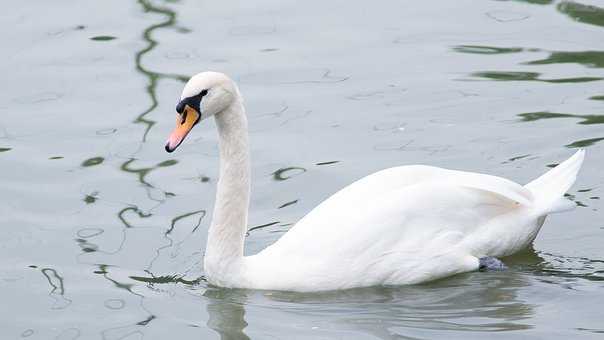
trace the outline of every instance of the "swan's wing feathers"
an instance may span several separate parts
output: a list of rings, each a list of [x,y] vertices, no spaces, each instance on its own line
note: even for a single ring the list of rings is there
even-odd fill
[[[530,192],[518,184],[493,176],[438,169],[441,173],[434,173],[419,181],[368,195],[369,190],[362,180],[344,189],[325,201],[306,216],[278,241],[266,250],[278,252],[281,256],[307,258],[320,254],[322,258],[317,263],[339,261],[338,258],[374,258],[380,255],[373,253],[373,249],[383,253],[418,252],[428,248],[433,253],[437,248],[443,251],[485,225],[491,220],[514,209],[531,204]],[[370,181],[377,182],[374,176]]]
[[[367,176],[344,188],[325,201],[319,206],[336,202],[343,204],[355,204],[363,199],[382,196],[406,187],[437,182],[444,185],[461,186],[489,191],[508,198],[521,204],[530,205],[534,198],[532,192],[526,188],[516,183],[501,177],[483,174],[445,169],[421,165],[412,165],[408,166],[402,166],[385,169]]]
[[[477,262],[473,254],[486,254],[504,240],[498,236],[493,243],[493,235],[500,235],[499,225],[510,225],[496,223],[533,203],[530,195],[521,185],[496,177],[427,167],[415,168],[392,169],[372,175],[343,189],[316,207],[276,242],[251,259],[265,264],[267,273],[278,270],[287,272],[288,283],[293,285],[303,280],[308,280],[308,273],[314,273],[312,282],[327,283],[337,279],[345,289],[347,282],[362,282],[361,286],[391,282],[419,282],[458,272],[470,270]],[[414,180],[397,180],[396,173],[412,176],[418,170]],[[282,268],[282,263],[296,264],[286,268]],[[485,239],[489,242],[485,248]]]
[[[503,199],[513,201],[519,204],[530,206],[534,199],[531,191],[516,183],[506,179],[499,177],[488,175],[455,171],[450,171],[459,175],[451,177],[453,178],[447,182],[478,190],[482,190],[499,196]]]
[[[454,184],[449,181],[430,181],[405,188],[387,195],[389,202],[385,207],[388,212],[382,210],[382,214],[399,215],[404,224],[399,227],[403,233],[401,237],[416,234],[418,229],[425,233],[458,232],[465,234],[472,232],[492,219],[531,202],[524,197],[511,190],[500,188],[496,191],[488,186],[465,183]],[[379,217],[374,215],[373,219]]]

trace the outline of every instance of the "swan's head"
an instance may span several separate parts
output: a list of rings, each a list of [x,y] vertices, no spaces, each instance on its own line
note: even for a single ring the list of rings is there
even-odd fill
[[[166,152],[172,152],[180,145],[187,135],[196,124],[203,120],[221,112],[231,105],[238,96],[238,90],[234,83],[229,77],[224,74],[216,72],[202,72],[189,79],[184,88],[176,108],[177,115],[176,120],[176,127],[170,135],[166,143],[165,148]]]

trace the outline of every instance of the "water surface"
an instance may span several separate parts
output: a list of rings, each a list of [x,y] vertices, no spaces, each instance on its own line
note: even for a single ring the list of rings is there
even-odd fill
[[[596,1],[519,1],[329,2],[261,1],[240,3],[184,1],[61,1],[13,2],[1,16],[4,88],[0,93],[0,151],[2,204],[0,208],[0,326],[2,339],[367,339],[602,338],[604,331],[604,227],[601,210],[604,133],[604,50],[602,46],[604,4]],[[184,81],[192,74],[208,69],[226,72],[239,82],[250,118],[254,184],[246,252],[252,255],[274,241],[309,210],[342,186],[383,167],[418,163],[491,173],[526,183],[581,148],[587,148],[587,162],[569,196],[580,206],[575,211],[550,217],[531,250],[507,260],[511,270],[503,273],[470,273],[419,286],[370,288],[313,294],[217,289],[206,284],[201,264],[217,180],[217,138],[213,121],[199,126],[175,154],[164,153],[163,143],[173,124],[174,108]]]

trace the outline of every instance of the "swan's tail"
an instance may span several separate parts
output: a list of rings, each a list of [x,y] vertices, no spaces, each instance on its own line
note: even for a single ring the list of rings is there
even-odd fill
[[[581,149],[568,159],[535,180],[524,186],[531,191],[535,197],[536,208],[541,216],[549,213],[565,211],[572,209],[577,205],[563,196],[569,189],[575,181],[584,159],[585,151]]]

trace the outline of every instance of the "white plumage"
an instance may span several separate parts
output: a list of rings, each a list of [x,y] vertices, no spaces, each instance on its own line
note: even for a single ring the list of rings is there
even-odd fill
[[[204,261],[207,279],[214,284],[227,287],[300,291],[320,291],[379,285],[413,284],[478,269],[480,257],[489,256],[499,257],[510,255],[527,247],[535,238],[547,214],[575,207],[562,196],[574,182],[584,157],[583,150],[536,180],[524,186],[499,177],[419,165],[403,166],[383,170],[361,179],[337,192],[310,212],[277,241],[256,255],[243,257],[243,247],[249,201],[249,162],[246,118],[241,98],[235,84],[222,73],[204,72],[195,76],[186,84],[184,97],[193,96],[206,88],[210,92],[205,99],[203,117],[215,116],[219,130],[221,166],[216,203]]]

